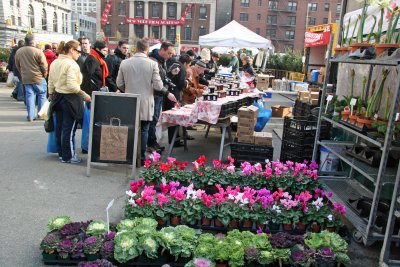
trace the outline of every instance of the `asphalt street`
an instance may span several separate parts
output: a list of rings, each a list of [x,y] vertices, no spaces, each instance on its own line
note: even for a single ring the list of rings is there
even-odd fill
[[[0,250],[0,267],[21,267],[44,266],[41,261],[40,241],[46,233],[46,226],[49,218],[59,215],[69,215],[73,221],[85,221],[89,219],[99,219],[106,220],[106,213],[105,209],[110,200],[115,199],[114,205],[110,211],[110,221],[117,222],[122,218],[125,199],[125,192],[128,188],[129,180],[126,168],[93,168],[91,177],[86,177],[86,155],[81,155],[85,162],[79,164],[63,164],[58,159],[58,155],[46,153],[47,135],[44,130],[42,121],[27,122],[25,104],[16,101],[10,97],[11,89],[6,87],[4,83],[0,83],[0,195],[1,207],[0,228],[1,243]],[[220,134],[218,128],[211,131],[208,139],[204,139],[205,130],[201,125],[197,130],[188,132],[197,139],[189,142],[189,149],[186,153],[182,148],[175,149],[173,155],[179,160],[187,160],[191,162],[200,155],[204,154],[211,160],[217,158],[220,141]],[[368,248],[352,242],[349,248],[349,254],[353,262],[352,266],[377,266],[381,243],[377,243]],[[270,132],[274,129],[282,127],[281,119],[274,119],[269,122],[264,130]],[[280,140],[274,133],[273,145],[275,150],[274,159],[279,158]],[[80,144],[81,130],[77,130],[77,144]],[[230,152],[228,147],[224,153],[224,159]],[[166,144],[166,135],[161,142]]]

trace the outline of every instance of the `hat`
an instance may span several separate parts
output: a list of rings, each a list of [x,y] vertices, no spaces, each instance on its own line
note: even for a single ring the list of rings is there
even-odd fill
[[[210,61],[211,57],[210,56],[210,50],[207,48],[203,48],[201,51],[200,56],[202,60]]]
[[[201,61],[202,60],[198,60],[194,63],[197,65],[203,68],[206,68],[207,67],[205,62]]]

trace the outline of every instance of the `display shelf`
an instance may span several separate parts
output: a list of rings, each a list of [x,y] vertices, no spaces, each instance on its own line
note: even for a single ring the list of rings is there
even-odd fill
[[[331,59],[330,62],[341,63],[357,64],[372,65],[394,66],[397,66],[400,61],[400,60],[376,60],[377,59],[371,60],[366,60],[356,59],[344,58],[346,59],[334,58],[336,59]]]
[[[342,160],[364,176],[369,180],[375,184],[379,170],[379,168],[372,167],[365,163],[352,157],[347,155],[345,150],[347,145],[350,145],[351,143],[332,141],[318,141],[318,145],[319,144],[327,149],[337,156]],[[395,180],[396,172],[396,168],[386,168],[384,179],[387,182],[392,182]]]
[[[379,229],[372,227],[371,236],[367,238],[366,235],[366,231],[368,222],[368,218],[362,218],[353,210],[352,206],[348,204],[348,199],[354,199],[362,197],[373,197],[372,193],[363,187],[360,183],[353,179],[324,179],[324,186],[326,190],[332,192],[333,194],[330,201],[338,202],[346,206],[346,217],[354,226],[361,235],[362,235],[364,243],[367,247],[376,241],[380,241],[384,239],[384,235],[379,233]],[[393,235],[393,241],[400,241],[400,235]]]
[[[321,117],[321,118],[326,121],[331,123],[334,127],[340,128],[357,136],[369,142],[370,143],[375,145],[382,149],[383,147],[382,143],[369,137],[364,134],[354,130],[346,126],[331,119],[324,116]]]

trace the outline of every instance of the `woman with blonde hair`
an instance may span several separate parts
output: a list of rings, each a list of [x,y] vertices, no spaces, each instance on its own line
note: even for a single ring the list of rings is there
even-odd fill
[[[51,102],[51,111],[56,111],[56,141],[59,148],[59,157],[62,163],[80,163],[82,160],[75,155],[75,134],[78,122],[82,121],[83,115],[82,97],[85,102],[91,102],[91,97],[79,88],[83,79],[79,67],[76,61],[80,55],[80,46],[77,40],[72,40],[66,43],[62,41],[58,48],[59,57],[52,64],[49,75],[49,80],[48,89]]]

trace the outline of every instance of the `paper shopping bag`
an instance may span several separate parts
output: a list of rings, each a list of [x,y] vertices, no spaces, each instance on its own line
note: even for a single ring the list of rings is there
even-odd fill
[[[100,152],[100,160],[109,161],[127,161],[127,152],[128,130],[128,126],[121,126],[121,121],[117,118],[110,118],[110,125],[101,125]],[[112,125],[113,121],[118,121],[118,125]]]

